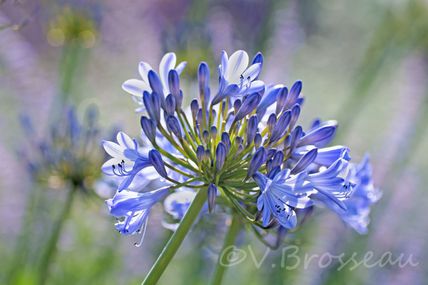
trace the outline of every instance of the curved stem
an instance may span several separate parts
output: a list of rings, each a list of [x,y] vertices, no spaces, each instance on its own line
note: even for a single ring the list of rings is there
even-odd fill
[[[64,223],[68,216],[75,196],[76,188],[72,187],[69,191],[66,200],[59,217],[55,224],[47,243],[47,246],[41,258],[39,270],[39,284],[45,284],[49,273],[49,268],[51,261],[54,256],[56,252],[58,239],[59,239]]]
[[[239,232],[240,228],[240,223],[239,218],[235,213],[232,217],[232,221],[228,231],[226,235],[222,249],[220,252],[212,281],[211,285],[221,285],[223,277],[226,270],[229,266],[227,263],[229,258],[229,254],[233,254],[233,246],[235,242],[236,237]]]
[[[156,284],[172,259],[189,231],[192,225],[196,219],[204,204],[207,198],[207,193],[206,189],[200,189],[194,199],[183,218],[178,227],[165,246],[143,282],[142,281],[142,285],[149,285]]]

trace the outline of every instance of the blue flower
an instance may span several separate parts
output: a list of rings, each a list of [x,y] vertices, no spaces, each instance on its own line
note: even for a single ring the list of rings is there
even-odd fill
[[[213,103],[214,105],[218,103],[228,96],[242,95],[260,92],[264,90],[264,84],[262,81],[257,79],[261,71],[263,59],[262,60],[261,54],[256,56],[251,65],[249,67],[249,59],[248,54],[244,51],[238,50],[229,57],[225,51],[222,52],[221,63],[219,66],[219,89],[217,94],[213,99]]]
[[[256,182],[261,189],[261,193],[257,200],[257,209],[262,212],[262,222],[265,227],[269,225],[272,215],[280,225],[288,229],[291,229],[295,227],[297,223],[297,218],[294,209],[305,209],[313,204],[308,195],[311,189],[308,185],[304,185],[303,181],[304,175],[300,174],[296,176],[290,176],[290,169],[286,169],[279,172],[273,177],[269,177],[257,172],[253,177]]]
[[[374,186],[372,175],[372,169],[368,155],[366,155],[359,165],[351,164],[351,176],[350,180],[355,184],[353,192],[350,198],[343,202],[348,210],[344,211],[337,209],[340,216],[345,222],[359,233],[363,234],[367,233],[367,228],[369,221],[370,207],[381,198],[382,194],[380,190]]]
[[[211,100],[210,74],[208,65],[204,62],[199,63],[197,81],[198,98],[191,100],[188,109],[183,106],[183,95],[179,75],[184,64],[175,67],[176,59],[173,53],[166,54],[160,64],[159,75],[145,63],[139,64],[142,81],[125,81],[124,88],[136,97],[139,104],[145,107],[144,113],[140,120],[142,139],[147,144],[144,148],[123,133],[118,134],[117,143],[103,142],[104,149],[113,157],[103,165],[103,171],[121,180],[118,190],[138,190],[151,186],[150,182],[154,180],[164,186],[168,186],[178,192],[168,197],[164,205],[165,210],[178,220],[182,218],[197,191],[207,191],[208,209],[233,207],[232,212],[236,213],[255,227],[261,227],[268,231],[272,227],[295,228],[298,221],[304,220],[306,209],[322,204],[337,213],[362,233],[366,220],[364,213],[371,202],[367,198],[370,181],[366,164],[357,169],[351,162],[349,147],[338,145],[330,146],[337,130],[337,122],[316,120],[308,130],[298,124],[303,102],[301,81],[296,81],[289,88],[282,84],[265,84],[259,79],[264,57],[258,53],[251,62],[246,52],[238,50],[229,57],[223,51],[219,72],[219,90]],[[127,214],[129,221],[120,223],[139,228],[144,224],[146,212],[134,211],[132,203],[123,203],[122,209],[133,214]],[[350,197],[354,191],[361,194],[354,194],[355,203]],[[182,193],[183,189],[192,189],[187,193]],[[176,228],[175,224],[166,227]]]
[[[131,138],[123,132],[119,132],[117,135],[117,143],[106,141],[103,142],[103,146],[105,150],[112,158],[103,164],[102,169],[106,175],[113,175],[126,178],[121,183],[118,189],[120,191],[129,187],[136,175],[145,168],[151,166],[150,161],[147,156],[142,155],[139,150],[139,146],[136,140]]]
[[[115,226],[120,233],[124,235],[130,235],[141,232],[147,221],[151,208],[163,198],[164,198],[169,191],[169,187],[165,187],[160,189],[148,192],[135,192],[127,190],[117,192],[113,198],[106,201],[110,214],[120,219]]]
[[[344,200],[348,199],[352,192],[353,184],[349,180],[349,162],[341,157],[327,168],[321,168],[319,172],[312,173],[307,176],[307,182],[308,180],[315,191],[315,194],[311,194],[311,198],[320,201],[330,208],[335,210],[338,207],[346,211],[346,205],[344,204]]]
[[[122,85],[123,90],[132,95],[134,100],[142,107],[143,103],[142,98],[144,91],[151,92],[152,88],[150,85],[149,76],[149,72],[154,70],[147,62],[143,61],[139,63],[138,69],[141,79],[130,79],[125,81]],[[161,88],[163,94],[167,95],[171,93],[169,89],[168,77],[170,70],[175,70],[179,74],[182,72],[186,65],[186,62],[182,62],[176,66],[176,57],[175,53],[166,53],[163,57],[159,65],[159,73]],[[138,111],[143,111],[145,108],[139,108]]]

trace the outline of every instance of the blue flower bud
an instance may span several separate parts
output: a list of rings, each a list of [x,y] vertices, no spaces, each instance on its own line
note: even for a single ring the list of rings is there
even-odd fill
[[[219,172],[221,170],[224,165],[227,153],[227,150],[225,145],[223,142],[219,142],[216,149],[216,168]]]
[[[301,126],[297,126],[291,133],[290,149],[293,150],[296,146],[296,145],[300,140],[303,134],[303,130],[302,130]]]
[[[168,83],[170,92],[177,100],[180,95],[180,87],[179,76],[176,70],[172,69],[171,69],[168,74]]]
[[[299,117],[300,113],[300,106],[297,104],[295,104],[291,110],[291,115],[290,124],[290,129],[293,129]]]
[[[274,127],[275,127],[277,119],[275,114],[273,112],[268,118],[267,122],[267,126],[270,133],[272,133]]]
[[[299,96],[302,89],[302,82],[300,81],[296,81],[290,89],[290,92],[289,92],[287,101],[284,107],[285,110],[289,109],[292,106],[297,103],[298,99]]]
[[[272,159],[272,168],[274,168],[281,165],[284,160],[284,155],[282,151],[277,151],[274,155]]]
[[[146,137],[153,143],[155,143],[156,133],[156,125],[154,121],[144,116],[142,116],[140,120],[141,126]]]
[[[204,106],[206,107],[208,103],[210,95],[209,84],[209,69],[208,65],[204,62],[201,62],[198,69],[198,73],[199,91],[201,102],[204,102]]]
[[[226,148],[226,152],[228,153],[231,147],[231,142],[229,134],[227,132],[223,132],[221,136],[221,140],[224,144]]]
[[[196,118],[196,122],[199,124],[203,123],[202,122],[202,119],[203,113],[201,108],[199,108]]]
[[[208,199],[208,205],[209,213],[211,213],[213,212],[215,207],[217,194],[218,190],[215,184],[211,183],[210,184],[208,188],[208,195],[207,193]]]
[[[179,94],[175,97],[176,101],[176,110],[178,113],[181,109],[183,100],[183,92],[180,90]]]
[[[191,111],[193,120],[196,120],[196,117],[198,113],[199,108],[199,104],[197,99],[193,99],[191,102],[190,107],[191,107]]]
[[[210,135],[210,133],[206,130],[204,130],[202,136],[204,142],[207,143],[208,143]]]
[[[202,162],[203,158],[204,160],[205,151],[204,147],[201,145],[200,144],[197,148],[196,153],[198,160]]]
[[[234,108],[235,114],[237,113],[240,108],[242,104],[242,101],[240,99],[236,99],[234,102],[233,106]]]
[[[171,94],[170,94],[166,97],[165,102],[165,110],[168,115],[173,115],[176,109],[176,101],[175,97]]]
[[[161,102],[165,101],[164,100],[163,86],[161,81],[158,75],[155,71],[151,70],[148,73],[148,78],[151,89],[160,96]]]
[[[209,68],[206,62],[201,62],[198,69],[198,80],[200,89],[203,89],[209,86],[209,79],[210,75],[209,72]]]
[[[168,116],[166,119],[166,121],[167,129],[171,132],[179,139],[183,138],[182,137],[181,127],[179,122],[177,118],[173,116]]]
[[[272,131],[271,137],[270,138],[270,143],[278,141],[284,134],[287,130],[288,125],[291,119],[291,113],[292,112],[289,111],[285,112],[281,115]]]
[[[288,90],[286,87],[282,87],[284,88],[281,88],[277,96],[277,103],[276,110],[276,114],[279,114],[283,109],[287,101],[288,95]]]
[[[314,145],[318,147],[322,147],[326,145],[334,138],[337,126],[334,121],[334,123],[326,125],[324,125],[314,130],[312,130],[308,133],[303,136],[298,143],[297,146],[310,145]]]
[[[262,137],[260,133],[256,133],[254,140],[254,144],[257,149],[261,144],[262,142]]]
[[[263,97],[258,107],[256,112],[260,120],[263,117],[268,107],[270,106],[277,101],[277,98],[278,94],[282,88],[282,87],[280,84],[279,86],[275,86],[266,93]]]
[[[238,135],[235,139],[235,144],[238,145],[243,143],[243,138],[239,136]]]
[[[244,146],[241,144],[239,144],[238,147],[236,154],[237,155],[238,155],[244,150]]]
[[[143,102],[150,117],[150,118],[156,122],[159,122],[160,118],[160,105],[161,107],[160,99],[158,94],[154,92],[150,94],[149,92],[145,91],[144,90],[143,97]]]
[[[271,179],[273,179],[281,170],[280,166],[272,167],[272,165],[270,171],[269,169],[268,177]]]
[[[260,102],[262,96],[258,93],[253,93],[248,96],[243,102],[241,106],[235,116],[235,121],[239,121],[249,114],[257,107]]]
[[[258,124],[258,119],[257,115],[252,115],[254,116],[251,116],[248,122],[246,133],[247,137],[247,145],[251,144],[253,141],[256,135]]]
[[[317,148],[313,148],[313,149],[304,154],[299,160],[291,171],[292,174],[296,174],[303,171],[315,160],[317,156],[318,150]]]
[[[215,126],[211,126],[210,131],[211,138],[214,139],[217,135],[217,128]]]
[[[272,149],[268,149],[267,152],[267,160],[272,159],[270,158],[274,158],[273,157],[277,151],[276,149],[270,148]]]
[[[263,147],[259,147],[253,156],[250,162],[249,169],[248,167],[247,177],[251,177],[256,173],[263,163],[267,160],[267,156],[266,151]]]
[[[149,151],[148,158],[149,156],[149,160],[152,165],[158,173],[161,176],[165,178],[167,177],[167,173],[165,167],[161,154],[157,150],[153,149],[154,150]]]
[[[208,210],[211,214],[214,210],[215,206],[215,201],[217,197],[217,186],[214,185],[216,184],[211,183],[210,184],[208,187]]]
[[[272,159],[268,160],[266,163],[266,167],[267,173],[270,173],[273,167],[273,164]]]

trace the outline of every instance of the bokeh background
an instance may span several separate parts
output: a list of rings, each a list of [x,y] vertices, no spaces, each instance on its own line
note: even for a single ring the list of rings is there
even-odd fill
[[[322,269],[317,262],[287,270],[278,265],[283,255],[281,251],[268,253],[261,267],[257,268],[251,259],[229,269],[223,284],[428,284],[428,224],[427,220],[428,146],[428,1],[393,0],[267,1],[245,0],[236,1],[182,0],[138,1],[54,1],[4,0],[0,3],[0,202],[0,284],[37,284],[37,260],[55,221],[68,197],[55,180],[40,184],[29,175],[27,159],[19,153],[34,141],[32,136],[43,137],[49,133],[49,126],[56,124],[55,116],[60,102],[76,106],[77,117],[82,117],[87,106],[96,106],[100,117],[101,137],[108,138],[114,128],[119,127],[135,137],[139,132],[139,117],[134,111],[136,106],[120,87],[123,81],[137,75],[137,64],[142,59],[156,67],[164,52],[175,51],[179,60],[187,60],[184,91],[186,100],[195,97],[194,83],[199,60],[208,61],[214,74],[222,49],[230,53],[242,48],[252,54],[261,50],[266,58],[262,77],[265,82],[280,82],[289,85],[301,78],[306,99],[302,117],[306,127],[314,117],[339,120],[338,143],[350,146],[353,159],[360,160],[367,150],[371,155],[376,184],[385,193],[372,212],[369,235],[361,236],[346,228],[335,215],[319,211],[303,229],[287,238],[285,245],[298,245],[300,257],[328,252],[335,254],[356,252],[361,260],[365,252],[373,251],[378,260],[384,252],[392,252],[394,257],[411,255],[420,265],[400,267],[392,265],[337,270],[337,263]],[[139,284],[172,232],[161,227],[161,208],[155,210],[149,223],[147,236],[142,248],[134,247],[134,237],[121,237],[113,228],[114,221],[108,214],[103,201],[110,193],[98,183],[88,190],[98,195],[82,195],[75,199],[60,236],[47,284]],[[212,272],[223,237],[222,230],[209,228],[211,217],[205,217],[187,239],[161,280],[160,284],[206,284]],[[264,256],[265,248],[249,231],[238,238],[243,249],[251,245],[258,261]],[[30,133],[21,127],[19,117],[24,114],[32,118],[36,134]],[[102,156],[100,147],[93,149]]]

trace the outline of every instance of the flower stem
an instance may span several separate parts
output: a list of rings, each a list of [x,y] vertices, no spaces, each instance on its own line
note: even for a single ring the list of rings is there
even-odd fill
[[[212,281],[211,285],[221,285],[223,277],[226,270],[229,266],[227,263],[231,254],[233,254],[233,250],[232,248],[235,242],[236,237],[239,232],[240,228],[240,221],[238,215],[234,214],[232,217],[232,221],[228,231],[226,235],[222,249],[220,252]]]
[[[65,203],[62,208],[62,210],[58,219],[54,225],[53,229],[49,238],[44,252],[41,258],[39,270],[39,284],[45,284],[49,273],[49,269],[50,265],[52,259],[55,255],[57,247],[57,243],[61,233],[64,223],[68,216],[75,196],[76,188],[72,187],[69,191]]]
[[[177,251],[198,215],[207,198],[207,193],[206,189],[200,189],[196,195],[194,199],[183,218],[178,227],[165,246],[143,282],[142,281],[142,285],[152,285],[157,283],[161,276],[172,259]]]

